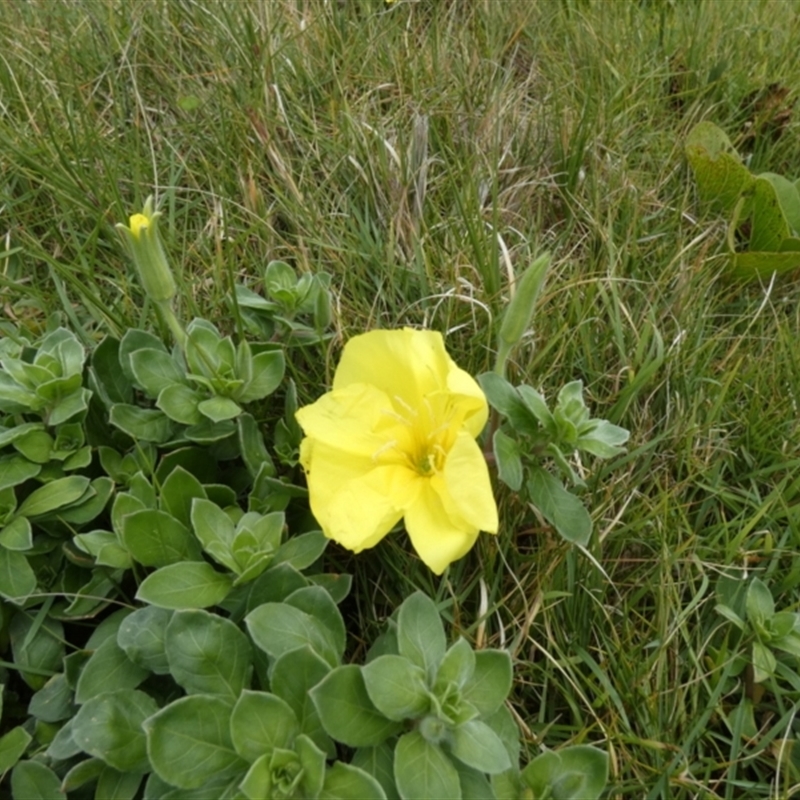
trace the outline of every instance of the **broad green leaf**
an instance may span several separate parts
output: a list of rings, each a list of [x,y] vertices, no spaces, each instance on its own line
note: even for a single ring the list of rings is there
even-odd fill
[[[598,420],[586,431],[581,430],[576,444],[577,449],[587,452],[601,458],[609,458],[624,452],[624,445],[629,439],[630,432],[605,420]]]
[[[495,712],[507,698],[511,689],[513,674],[511,659],[508,653],[504,651],[491,649],[486,649],[475,652],[475,667],[472,676],[465,685],[462,692],[462,698],[473,705],[482,716],[487,716]]]
[[[131,365],[131,360],[133,353],[145,349],[154,349],[167,354],[167,350],[161,340],[151,333],[135,328],[129,328],[118,345],[118,359],[122,372],[132,383],[136,380]],[[113,365],[110,359],[105,365],[107,369],[111,369]]]
[[[800,235],[800,194],[796,185],[783,176],[775,173],[766,172],[761,174],[756,178],[766,180],[771,183],[782,214],[792,235]]]
[[[149,671],[131,661],[118,644],[115,636],[111,636],[98,646],[84,666],[77,683],[75,699],[77,703],[82,704],[99,695],[121,689],[134,689],[148,677]]]
[[[47,679],[58,671],[65,653],[63,625],[57,620],[46,616],[46,608],[33,612],[17,611],[13,616],[7,630],[11,645],[14,666],[18,669],[25,682],[35,690],[41,689],[45,684]],[[9,585],[3,581],[5,576],[0,573],[0,587]],[[0,548],[0,564],[2,561],[2,548]]]
[[[503,704],[492,714],[481,719],[499,736],[505,747],[514,769],[518,768],[520,757],[521,748],[518,725],[507,706]]]
[[[95,793],[95,800],[134,800],[143,779],[143,774],[136,772],[120,771],[106,765],[99,777]]]
[[[82,753],[81,749],[74,741],[72,737],[72,719],[70,719],[60,728],[50,743],[46,751],[48,757],[61,761],[69,759]]]
[[[0,596],[16,604],[20,604],[37,589],[36,576],[27,559],[23,553],[0,546]]]
[[[337,664],[343,655],[346,643],[346,632],[344,622],[341,613],[329,593],[319,586],[309,586],[298,589],[286,598],[285,603],[302,611],[319,621],[326,632],[337,657]]]
[[[533,467],[526,485],[530,500],[550,524],[552,524],[564,539],[575,544],[586,545],[591,537],[592,523],[589,513],[578,498],[566,490],[559,480],[540,467]]]
[[[90,483],[90,479],[82,476],[71,476],[58,479],[42,486],[32,492],[20,505],[17,514],[31,517],[43,515],[68,505],[76,501],[84,494]]]
[[[330,666],[307,645],[286,653],[276,660],[273,667],[270,683],[271,690],[292,708],[302,731],[330,756],[334,756],[333,744],[325,732],[310,693],[311,689],[323,680],[330,671]]]
[[[231,588],[232,580],[229,576],[216,572],[211,565],[204,562],[182,562],[162,567],[151,574],[140,584],[136,597],[141,601],[167,609],[204,608],[215,605],[222,601]]]
[[[775,674],[776,664],[776,659],[769,647],[760,641],[756,640],[752,646],[752,657],[753,679],[755,683],[762,683]]]
[[[236,753],[230,733],[231,703],[218,696],[191,695],[173,702],[146,720],[144,726],[147,736],[147,750],[151,764],[160,777],[172,785],[184,789],[198,788],[213,780],[232,777],[247,770],[247,763]]]
[[[166,630],[174,612],[157,606],[150,605],[135,610],[122,621],[117,633],[117,642],[132,662],[156,674],[169,674],[169,668],[165,646]]]
[[[275,565],[286,562],[298,570],[302,570],[312,565],[322,554],[327,546],[329,540],[321,532],[314,531],[292,536],[283,543],[276,553],[273,563]]]
[[[234,435],[236,431],[236,427],[235,423],[229,420],[225,420],[215,423],[207,419],[203,419],[199,424],[193,425],[184,431],[184,436],[191,441],[197,442],[199,444],[209,445],[223,440]]]
[[[548,797],[554,800],[598,800],[605,788],[608,774],[608,756],[596,748],[586,745],[577,745],[554,751],[548,751],[536,757],[523,771],[521,776],[524,783],[533,793],[533,797]]]
[[[400,738],[395,749],[394,770],[398,790],[402,800],[418,800],[418,798],[444,798],[460,800],[461,794],[459,777],[456,768],[441,748],[426,741],[417,730],[406,734]]]
[[[351,747],[363,747],[376,746],[402,729],[401,723],[389,720],[375,708],[367,692],[361,669],[355,665],[339,666],[330,672],[310,693],[326,732],[335,739]]]
[[[239,572],[238,566],[231,551],[235,530],[235,526],[230,517],[214,503],[209,500],[201,498],[197,498],[192,501],[190,514],[194,533],[204,549],[218,561],[233,572]]]
[[[178,366],[173,358],[164,351],[151,348],[144,348],[133,352],[130,356],[130,368],[136,383],[153,399],[157,398],[162,390],[172,385],[185,383],[185,374]]]
[[[472,768],[466,766],[460,762],[456,762],[455,765],[459,775],[462,800],[497,800],[497,797],[491,784],[485,775]]]
[[[166,629],[165,648],[171,674],[177,683],[189,694],[207,694],[219,695],[233,702],[249,684],[252,671],[252,648],[245,634],[229,620],[201,609],[176,611]]]
[[[32,530],[31,525],[27,517],[22,516],[18,516],[6,525],[0,531],[0,546],[9,550],[24,552],[31,549],[33,545]]]
[[[699,196],[703,201],[713,203],[722,213],[731,213],[742,192],[751,187],[754,178],[742,162],[740,157],[725,133],[711,122],[701,122],[692,129],[687,137],[685,151],[695,176]]]
[[[324,784],[317,800],[362,800],[366,798],[373,800],[386,800],[386,795],[380,783],[373,777],[356,766],[337,761],[333,766],[326,770]]]
[[[166,512],[150,509],[145,509],[125,516],[122,521],[122,540],[135,560],[145,566],[161,567],[185,561],[200,561],[202,557],[198,543],[187,527]]]
[[[760,176],[755,179],[752,200],[751,232],[749,243],[749,250],[759,252],[774,252],[778,251],[783,240],[787,239],[792,233],[781,208],[773,181],[765,177]]]
[[[91,366],[90,373],[94,379],[94,384],[99,392],[102,400],[107,408],[116,403],[130,403],[133,398],[133,389],[131,381],[120,366],[120,341],[110,336],[106,336],[103,340],[94,350],[91,356]]]
[[[145,409],[133,405],[123,404],[114,404],[109,413],[109,422],[136,440],[141,440],[162,443],[170,439],[173,431],[173,423],[161,410]]]
[[[237,395],[237,399],[243,404],[262,399],[275,391],[283,378],[285,367],[285,360],[282,350],[261,352],[252,359],[253,371],[253,377]]]
[[[800,252],[760,252],[749,251],[731,254],[731,273],[733,277],[750,280],[754,278],[769,279],[772,274],[782,275],[800,269]]]
[[[40,761],[20,761],[14,768],[11,775],[11,794],[14,800],[65,800],[66,796],[61,790],[61,781],[55,773]]]
[[[491,774],[501,773],[512,766],[504,744],[494,731],[485,723],[477,719],[473,719],[463,723],[452,730],[448,740],[449,748],[453,755],[464,764],[484,773]]]
[[[433,601],[422,592],[417,591],[405,600],[399,609],[397,631],[399,653],[403,656],[424,669],[429,680],[433,680],[446,651],[446,640],[444,630],[439,613]]]
[[[367,692],[373,704],[388,719],[398,721],[419,718],[428,712],[431,702],[426,683],[426,674],[424,669],[402,656],[382,655],[361,668]]]
[[[500,479],[515,492],[521,488],[523,477],[523,467],[518,443],[498,428],[493,437],[493,449]]]
[[[746,597],[746,608],[748,621],[754,625],[762,626],[775,615],[775,611],[773,597],[768,587],[758,577],[753,577],[748,587]]]
[[[95,519],[104,511],[114,489],[114,482],[106,476],[102,476],[93,480],[84,495],[77,503],[66,509],[59,511],[57,516],[60,521],[78,525],[83,525]]]
[[[0,738],[0,775],[4,775],[9,770],[13,768],[25,752],[32,739],[32,737],[21,725],[11,729]]]
[[[42,688],[34,694],[30,701],[28,708],[29,714],[44,722],[53,723],[66,719],[73,715],[74,709],[72,702],[72,692],[67,683],[63,673],[58,673],[50,678]]]
[[[216,423],[236,418],[241,412],[241,407],[234,401],[229,398],[221,396],[215,396],[200,402],[197,407],[198,411],[205,417]]]
[[[79,389],[64,397],[51,407],[48,417],[48,423],[52,426],[56,426],[66,422],[87,409],[91,394],[89,390],[80,387]]]
[[[526,435],[535,436],[540,428],[539,421],[525,403],[515,387],[506,380],[493,372],[478,375],[478,380],[491,406],[508,419],[511,426],[517,433]]]
[[[115,534],[107,531],[93,531],[85,534],[79,534],[74,537],[73,541],[77,547],[95,558],[97,565],[123,569],[131,568],[133,561],[127,549],[122,546]]]
[[[282,603],[264,603],[253,610],[245,619],[248,630],[255,644],[274,659],[292,650],[307,645],[333,667],[339,663],[340,653],[338,645],[321,620],[293,606]]]
[[[203,421],[203,417],[198,408],[204,397],[202,393],[186,385],[177,383],[166,387],[159,393],[156,404],[170,419],[185,425],[197,425]]]
[[[156,702],[144,692],[122,688],[93,697],[80,708],[74,719],[72,734],[74,740],[86,753],[101,759],[110,766],[121,771],[144,772],[149,770],[145,736],[142,726],[144,720],[159,711]]]
[[[388,800],[399,800],[394,775],[394,743],[385,742],[377,746],[357,749],[351,761],[351,765],[365,771],[379,782]]]
[[[277,748],[291,748],[295,738],[300,731],[298,721],[292,709],[285,701],[273,694],[264,692],[244,690],[233,708],[230,723],[232,741],[238,754],[248,762],[252,762],[271,750]]]
[[[446,691],[447,687],[452,684],[460,689],[471,679],[475,671],[476,660],[474,651],[467,641],[460,637],[447,651],[438,670],[434,687],[437,694]]]
[[[54,443],[54,439],[50,434],[43,430],[30,430],[24,435],[14,440],[13,445],[14,449],[30,461],[41,464],[47,463],[50,459]]]
[[[173,469],[162,483],[160,497],[160,507],[188,528],[192,527],[191,518],[192,500],[197,499],[205,499],[206,493],[199,479],[183,467],[179,465]]]
[[[92,757],[80,761],[67,772],[62,781],[62,791],[69,792],[75,790],[86,784],[97,780],[99,776],[107,767],[101,759]]]
[[[0,490],[10,487],[15,487],[34,477],[39,474],[42,468],[41,465],[33,463],[21,456],[14,454],[0,457]]]

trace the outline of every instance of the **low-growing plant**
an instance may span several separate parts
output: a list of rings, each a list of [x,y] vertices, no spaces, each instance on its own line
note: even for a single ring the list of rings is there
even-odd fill
[[[0,781],[8,772],[14,800],[55,797],[166,800],[174,798],[463,798],[597,798],[607,778],[607,755],[585,745],[543,753],[520,771],[519,730],[506,704],[512,685],[512,660],[505,650],[474,650],[464,638],[448,645],[438,608],[418,592],[400,606],[363,666],[344,662],[349,634],[337,605],[349,594],[350,576],[323,572],[322,557],[328,541],[307,512],[307,490],[293,482],[301,441],[295,387],[288,383],[282,408],[267,411],[275,432],[267,438],[257,414],[282,382],[290,345],[319,343],[331,316],[326,277],[294,277],[286,263],[270,263],[264,275],[268,301],[248,289],[235,292],[239,306],[254,312],[249,324],[271,341],[234,340],[205,318],[184,326],[174,311],[175,287],[158,236],[158,215],[151,202],[122,229],[147,294],[172,337],[169,345],[149,330],[134,328],[87,348],[66,328],[55,326],[37,339],[19,328],[0,341],[0,645],[11,657],[0,665],[3,688]]]

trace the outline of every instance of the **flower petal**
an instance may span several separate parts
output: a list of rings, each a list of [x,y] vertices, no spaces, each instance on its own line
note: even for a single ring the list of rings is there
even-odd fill
[[[356,552],[372,547],[382,539],[402,517],[405,505],[413,501],[416,493],[414,485],[418,478],[410,470],[396,466],[376,466],[371,459],[334,448],[322,442],[305,438],[301,447],[301,460],[306,471],[312,512],[327,537]]]
[[[369,383],[386,393],[391,398],[400,398],[411,408],[418,409],[425,394],[447,388],[447,376],[451,361],[445,349],[441,333],[432,331],[422,331],[407,328],[400,330],[377,330],[353,337],[346,344],[336,371],[333,387],[337,390],[354,383]]]
[[[388,450],[387,443],[400,436],[407,437],[407,432],[391,415],[393,404],[383,392],[370,385],[356,384],[326,393],[314,403],[298,410],[295,416],[307,437],[350,453],[370,457]]]
[[[485,458],[476,441],[468,433],[461,431],[447,457],[442,474],[442,483],[435,482],[433,487],[439,490],[444,506],[451,515],[461,517],[469,526],[491,533],[497,533],[499,525],[497,507]]]
[[[478,528],[463,527],[463,523],[450,517],[445,510],[440,497],[429,481],[424,481],[415,502],[406,511],[405,522],[412,544],[422,560],[435,574],[440,575],[449,564],[465,555],[473,547],[478,535]]]

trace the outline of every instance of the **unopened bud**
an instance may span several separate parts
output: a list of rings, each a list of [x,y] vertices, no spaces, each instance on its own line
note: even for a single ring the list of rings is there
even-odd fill
[[[153,211],[153,201],[152,196],[147,199],[143,211],[130,217],[128,227],[121,223],[116,226],[126,243],[137,270],[142,287],[150,299],[157,303],[163,303],[172,299],[176,293],[176,285],[162,246],[158,230],[158,220],[161,214]]]
[[[551,262],[551,257],[549,253],[544,253],[535,260],[525,272],[518,282],[515,293],[509,303],[504,315],[499,334],[500,341],[507,346],[512,347],[520,341],[529,327],[537,299],[543,287],[547,271]]]

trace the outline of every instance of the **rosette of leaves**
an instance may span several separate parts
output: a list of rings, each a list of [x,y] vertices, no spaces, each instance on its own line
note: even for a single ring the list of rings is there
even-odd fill
[[[777,676],[789,678],[791,683],[797,683],[792,678],[797,672],[797,660],[800,656],[800,614],[790,611],[777,611],[770,589],[760,578],[754,576],[748,584],[724,575],[717,584],[717,594],[720,601],[716,607],[716,611],[735,626],[742,634],[743,642],[749,653],[749,659],[741,659],[740,669],[749,663],[752,671],[752,682],[759,684]],[[791,666],[779,663],[778,656],[781,652],[793,657]]]
[[[235,301],[249,330],[267,339],[277,337],[288,345],[307,345],[322,341],[326,336],[324,332],[331,323],[330,275],[324,272],[303,274],[299,277],[291,266],[282,261],[271,261],[263,272],[263,296],[240,284],[235,285]]]
[[[260,400],[273,393],[283,378],[285,362],[281,347],[264,344],[250,345],[244,338],[236,346],[230,337],[223,337],[212,323],[196,318],[186,329],[185,353],[176,347],[171,353],[158,338],[144,331],[133,329],[127,332],[116,348],[112,342],[107,345],[109,350],[115,349],[123,376],[137,389],[155,402],[156,409],[144,409],[130,402],[130,391],[117,383],[115,394],[122,394],[128,401],[114,402],[110,396],[109,418],[112,424],[134,438],[163,443],[179,436],[192,441],[207,443],[231,436],[236,430],[234,420],[242,414],[244,404]]]
[[[544,459],[551,459],[560,472],[573,486],[583,488],[585,483],[569,462],[575,452],[583,452],[599,458],[609,458],[622,453],[629,436],[628,431],[605,420],[591,417],[584,400],[582,381],[573,381],[559,391],[555,408],[551,411],[543,395],[528,385],[514,386],[495,372],[479,375],[479,381],[491,405],[503,422],[493,432],[492,444],[499,477],[513,491],[522,493],[565,540],[582,545],[588,544],[592,530],[591,517],[579,498],[567,489],[562,481],[543,466]]]
[[[699,198],[730,218],[728,241],[733,275],[744,278],[763,277],[775,273],[781,274],[800,268],[800,181],[770,172],[754,175],[746,166],[726,134],[713,123],[706,121],[695,126],[686,138],[685,151],[695,177]],[[737,239],[743,242],[744,250],[737,245]]]

